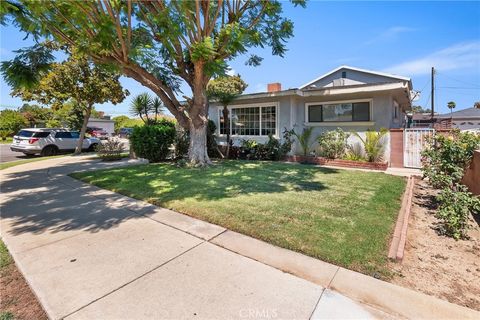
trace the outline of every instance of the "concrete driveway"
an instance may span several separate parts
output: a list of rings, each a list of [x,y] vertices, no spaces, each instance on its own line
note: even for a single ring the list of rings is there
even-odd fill
[[[0,171],[1,187],[1,235],[22,272],[51,319],[277,319],[394,318],[400,315],[358,302],[326,287],[332,284],[346,292],[359,292],[368,288],[367,295],[376,295],[377,283],[360,277],[370,278],[302,255],[268,245],[258,240],[247,246],[252,255],[240,253],[243,240],[223,228],[105,190],[82,183],[67,176],[69,172],[105,168],[131,164],[136,162],[104,163],[82,157],[70,157],[45,160]],[[297,276],[295,271],[275,267],[275,262],[260,262],[277,258],[285,266],[301,267],[302,272],[312,270],[315,277]],[[470,313],[453,305],[441,311],[446,315],[457,314],[465,318]],[[411,293],[412,299],[396,305],[401,311],[413,301],[428,301]],[[393,291],[388,287],[377,294],[391,301]],[[252,257],[257,254],[266,254],[266,258]],[[439,304],[429,303],[430,310]],[[329,279],[320,277],[329,274]]]

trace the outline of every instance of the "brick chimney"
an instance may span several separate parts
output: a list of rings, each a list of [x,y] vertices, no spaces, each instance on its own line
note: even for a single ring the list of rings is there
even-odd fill
[[[267,90],[269,93],[272,92],[277,92],[282,90],[281,87],[281,83],[269,83],[267,86]]]

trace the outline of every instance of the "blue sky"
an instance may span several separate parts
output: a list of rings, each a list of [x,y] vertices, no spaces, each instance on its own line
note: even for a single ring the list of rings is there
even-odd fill
[[[456,102],[457,110],[473,106],[474,101],[480,101],[480,14],[480,2],[336,2],[310,1],[305,9],[292,7],[289,3],[285,3],[285,15],[292,19],[295,25],[294,37],[288,43],[289,50],[284,58],[272,56],[268,49],[251,51],[265,57],[260,67],[245,66],[245,56],[230,62],[233,71],[240,74],[249,85],[246,92],[256,92],[265,91],[268,82],[281,82],[284,89],[297,87],[341,65],[346,65],[373,70],[389,72],[412,78],[414,88],[422,91],[420,100],[415,103],[429,108],[430,94],[430,70],[433,65],[437,69],[435,102],[437,111],[443,113],[448,112],[447,102],[452,100]],[[12,27],[1,27],[0,28],[0,60],[11,59],[14,55],[12,51],[32,44],[30,40],[23,40],[24,35]],[[116,106],[108,104],[95,106],[100,110],[112,115],[128,114],[128,105],[133,95],[149,90],[132,80],[123,77],[122,84],[132,93],[123,103]],[[9,96],[10,89],[2,79],[0,94],[0,108],[22,106],[22,101]]]

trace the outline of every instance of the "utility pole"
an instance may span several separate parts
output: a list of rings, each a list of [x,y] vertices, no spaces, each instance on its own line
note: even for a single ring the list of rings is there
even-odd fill
[[[434,120],[434,80],[435,70],[433,66],[431,69],[431,120],[432,126],[433,128]]]

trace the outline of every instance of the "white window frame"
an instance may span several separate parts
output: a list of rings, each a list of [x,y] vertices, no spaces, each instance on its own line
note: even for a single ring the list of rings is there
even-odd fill
[[[258,103],[254,104],[232,105],[227,107],[229,111],[229,116],[231,116],[232,109],[249,108],[260,107],[259,114],[260,119],[259,124],[259,129],[260,135],[230,135],[230,137],[247,138],[264,137],[268,137],[268,135],[262,135],[262,123],[261,119],[262,115],[262,107],[275,107],[275,133],[274,137],[278,139],[279,135],[279,102],[273,102],[271,103]],[[223,114],[223,106],[218,106],[218,111],[217,115],[218,125],[217,133],[219,137],[226,137],[226,134],[220,134],[220,126],[221,124],[220,119]],[[231,134],[232,131],[232,123],[231,118],[229,122],[230,128],[229,128]]]
[[[304,115],[304,125],[307,126],[364,126],[362,125],[370,126],[376,123],[372,120],[373,102],[373,98],[368,98],[366,99],[340,100],[330,101],[323,101],[311,102],[305,103]],[[329,121],[313,122],[309,122],[309,106],[314,105],[342,104],[353,103],[357,103],[361,102],[369,102],[369,121]]]

